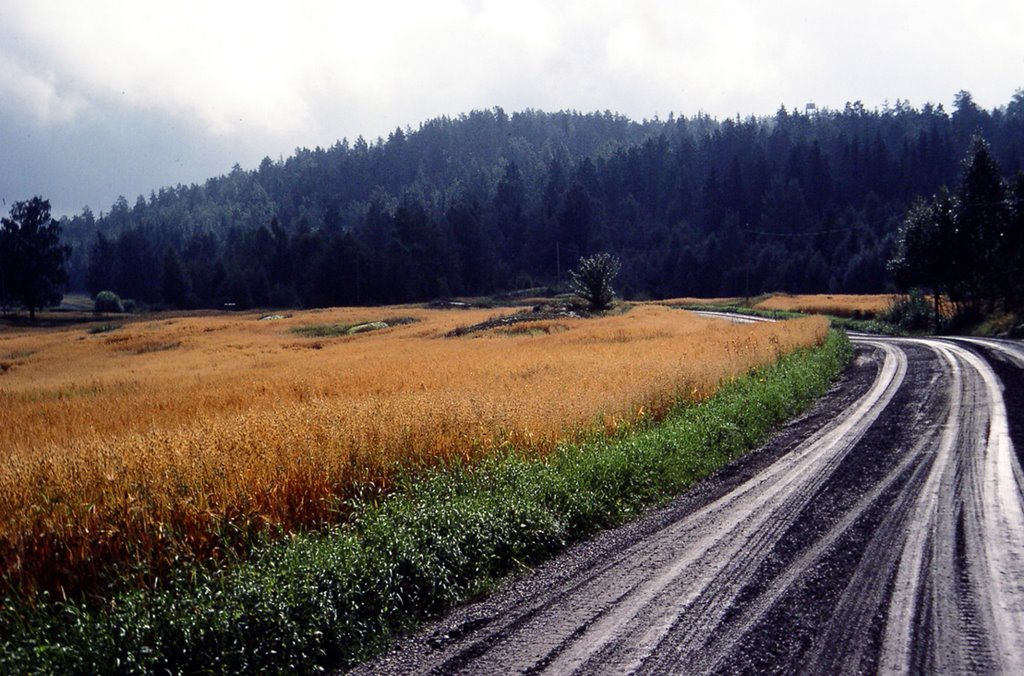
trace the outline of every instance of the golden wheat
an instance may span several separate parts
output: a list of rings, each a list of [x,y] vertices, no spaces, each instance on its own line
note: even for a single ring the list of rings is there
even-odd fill
[[[796,295],[778,294],[754,305],[754,309],[767,310],[791,311],[847,317],[871,318],[887,310],[900,296],[892,294],[852,295],[827,295],[823,294],[813,295]]]
[[[723,382],[777,358],[783,352],[823,340],[828,323],[815,319],[756,325],[733,325],[662,307],[639,306],[625,314],[600,319],[533,322],[452,339],[444,333],[494,316],[495,310],[349,309],[301,312],[277,321],[257,321],[257,315],[179,317],[131,322],[113,331],[91,334],[82,328],[5,330],[0,335],[0,357],[8,366],[0,377],[0,444],[6,460],[0,468],[0,567],[11,579],[24,586],[61,587],[73,576],[81,584],[98,579],[111,564],[130,563],[154,571],[173,557],[213,557],[243,545],[253,532],[273,528],[289,531],[336,520],[356,486],[386,488],[398,468],[424,466],[458,458],[470,461],[506,444],[538,455],[596,430],[613,430],[665,412],[677,401],[706,398]],[[413,317],[418,322],[340,338],[302,338],[291,329],[312,324],[354,324],[397,314]]]

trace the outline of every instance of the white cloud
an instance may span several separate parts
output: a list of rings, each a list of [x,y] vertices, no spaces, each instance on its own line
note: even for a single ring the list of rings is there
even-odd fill
[[[1024,28],[1024,5],[1015,2],[873,1],[842,5],[795,0],[789,2],[640,0],[635,2],[581,1],[436,0],[432,2],[213,2],[194,0],[162,3],[31,0],[9,4],[3,17],[12,33],[76,94],[60,94],[46,78],[35,77],[34,106],[66,116],[88,98],[101,98],[141,109],[159,110],[198,120],[212,133],[299,135],[352,132],[361,124],[369,133],[436,114],[483,106],[609,108],[637,116],[672,110],[691,113],[700,108],[719,115],[771,111],[782,99],[794,105],[816,97],[837,105],[856,97],[875,104],[895,96],[948,99],[956,89],[978,87],[977,100],[993,105],[1012,94],[1012,75],[1024,80],[1024,54],[1018,38]]]
[[[24,66],[12,58],[0,52],[0,99],[13,103],[20,109],[28,113],[34,121],[49,124],[71,122],[88,109],[86,101],[75,93],[65,94],[60,91],[56,83],[56,77],[53,72],[35,72]]]
[[[169,110],[185,116],[197,116],[215,132],[229,132],[240,118],[267,130],[302,119],[302,98],[292,85],[296,64],[293,51],[279,48],[284,17],[272,12],[248,12],[242,8],[216,3],[106,3],[48,2],[38,0],[20,5],[11,12],[15,28],[27,47],[62,74],[82,96],[120,102],[135,108]]]

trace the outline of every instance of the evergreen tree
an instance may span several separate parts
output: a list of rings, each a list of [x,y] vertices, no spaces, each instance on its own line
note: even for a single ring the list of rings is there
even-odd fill
[[[16,202],[12,205],[9,218],[2,218],[0,230],[0,293],[4,298],[17,300],[30,311],[30,319],[34,321],[36,309],[61,302],[64,287],[68,279],[65,263],[70,255],[70,247],[61,244],[61,227],[58,221],[50,217],[50,203],[38,196],[24,202]]]
[[[933,320],[937,327],[940,315],[940,302],[943,292],[955,296],[960,280],[959,275],[963,261],[956,260],[956,249],[953,241],[956,231],[955,213],[956,209],[954,199],[946,193],[933,202],[918,201],[909,211],[899,235],[895,253],[889,264],[889,270],[898,286],[904,289],[919,287],[928,289],[933,302]]]
[[[101,232],[97,232],[95,241],[89,250],[89,258],[86,277],[86,287],[90,295],[94,297],[102,291],[107,290],[112,290],[114,286],[115,273],[114,269],[115,261],[115,251],[113,243]]]
[[[620,261],[609,253],[599,253],[592,256],[581,258],[576,270],[571,271],[572,280],[571,285],[574,294],[586,302],[591,311],[604,311],[611,307],[615,297],[615,292],[611,285],[620,270]]]
[[[896,251],[889,268],[900,288],[925,287],[932,291],[936,321],[938,319],[940,294],[946,293],[958,308],[958,314],[995,309],[999,301],[1010,307],[1018,302],[1015,290],[1019,288],[1019,270],[1011,265],[1020,260],[1019,239],[1021,231],[1015,220],[1017,211],[1016,199],[1009,199],[998,166],[992,157],[986,142],[976,136],[966,160],[963,180],[955,197],[944,191],[930,202],[920,202],[910,210],[897,239]]]
[[[1024,309],[1024,277],[1021,273],[1024,268],[1024,171],[1019,171],[1015,179],[1009,197],[1009,209],[1008,226],[1005,232],[1005,244],[1000,262],[1001,269],[1005,271],[1007,279],[1007,299],[1009,307],[1017,309]]]
[[[185,274],[177,253],[172,249],[168,249],[164,257],[161,279],[161,290],[163,302],[176,309],[184,309],[190,306],[191,291],[189,281]]]
[[[971,257],[962,269],[971,271],[969,283],[975,301],[984,300],[990,309],[994,305],[999,286],[1008,281],[1005,277],[1006,270],[1000,267],[1007,257],[1004,245],[1006,238],[1005,230],[1009,224],[1005,188],[999,167],[992,155],[988,143],[979,136],[973,138],[965,168],[964,177],[959,191],[958,228],[961,234],[960,243],[962,252]]]

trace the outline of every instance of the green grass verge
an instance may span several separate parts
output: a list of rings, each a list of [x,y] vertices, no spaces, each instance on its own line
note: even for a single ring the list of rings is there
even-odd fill
[[[87,333],[92,334],[97,334],[111,332],[123,328],[124,324],[122,323],[104,323],[91,326],[87,329]]]
[[[727,386],[703,404],[678,408],[665,420],[648,428],[561,449],[544,463],[507,452],[470,467],[450,467],[409,482],[379,502],[355,504],[352,522],[323,533],[299,535],[259,548],[249,560],[215,570],[183,569],[156,590],[125,592],[97,607],[42,596],[31,605],[6,601],[0,615],[0,673],[213,672],[309,672],[353,664],[382,650],[393,636],[480,593],[502,577],[536,563],[603,528],[613,526],[667,500],[763,440],[780,423],[808,406],[847,365],[852,350],[846,336],[833,330],[823,347],[798,351]]]
[[[322,324],[298,326],[288,329],[291,333],[305,337],[338,337],[358,334],[401,325],[405,325],[416,322],[416,318],[408,317],[390,317],[382,320],[362,322],[351,324]]]

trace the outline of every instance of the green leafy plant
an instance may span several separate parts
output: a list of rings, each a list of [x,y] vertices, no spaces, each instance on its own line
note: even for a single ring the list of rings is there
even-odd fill
[[[316,338],[327,337],[337,337],[355,335],[391,327],[414,323],[417,319],[410,317],[390,317],[382,320],[363,322],[351,324],[323,324],[299,326],[291,328],[290,332],[299,336]]]
[[[94,307],[94,313],[119,313],[124,312],[124,306],[120,297],[112,291],[105,290],[100,292],[95,296]]]
[[[104,323],[89,327],[86,331],[90,334],[97,334],[106,333],[117,330],[123,327],[123,324],[119,323]]]
[[[908,332],[922,332],[930,330],[937,330],[942,327],[936,325],[936,320],[931,303],[921,290],[915,288],[910,290],[908,295],[893,302],[886,312],[881,315],[880,319],[898,327],[902,330]]]
[[[618,258],[608,253],[599,253],[588,257],[581,258],[578,265],[578,269],[570,272],[572,279],[570,284],[573,294],[586,302],[590,310],[597,312],[609,309],[614,301],[615,293],[611,284],[620,271],[620,262]]]

